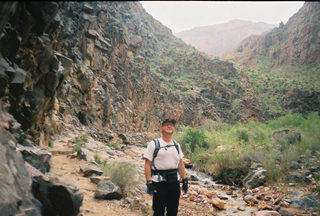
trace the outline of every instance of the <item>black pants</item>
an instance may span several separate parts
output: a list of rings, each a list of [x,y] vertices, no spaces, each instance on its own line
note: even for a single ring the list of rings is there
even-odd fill
[[[156,183],[154,182],[155,187],[157,192],[156,191],[153,195],[153,202],[152,207],[154,212],[153,216],[164,216],[165,211],[165,207],[167,212],[166,216],[176,216],[178,211],[180,192],[180,186],[179,182],[175,182],[171,183],[164,182]]]

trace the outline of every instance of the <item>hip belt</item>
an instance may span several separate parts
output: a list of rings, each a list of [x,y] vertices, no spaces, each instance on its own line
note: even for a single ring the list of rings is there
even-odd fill
[[[178,169],[169,169],[167,170],[151,170],[152,175],[158,175],[158,179],[160,180],[160,176],[162,176],[165,181],[168,182],[176,182],[178,181],[178,177],[177,175]]]

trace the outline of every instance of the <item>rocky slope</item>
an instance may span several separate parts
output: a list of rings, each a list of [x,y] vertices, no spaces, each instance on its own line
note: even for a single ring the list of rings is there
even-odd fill
[[[320,54],[320,41],[319,37],[320,27],[319,23],[320,15],[320,4],[317,2],[306,2],[300,10],[290,18],[286,24],[281,23],[279,27],[275,28],[270,32],[262,36],[252,36],[245,39],[232,51],[224,55],[223,59],[234,62],[243,66],[245,72],[248,76],[256,91],[258,97],[262,99],[259,103],[267,113],[267,118],[283,115],[289,112],[298,112],[306,115],[309,112],[320,110],[320,78],[319,74]]]
[[[319,33],[320,5],[318,2],[306,2],[300,10],[290,18],[286,24],[280,23],[279,27],[275,28],[270,32],[262,36],[253,36],[246,39],[234,49],[231,56],[226,55],[226,59],[232,59],[244,65],[252,65],[257,63],[262,56],[272,60],[274,66],[278,66],[285,63],[294,65],[301,64],[315,64],[320,63],[320,41]]]
[[[1,74],[1,96],[8,105],[9,111],[22,126],[22,129],[31,135],[36,143],[46,144],[50,134],[60,133],[66,125],[90,126],[93,133],[102,138],[111,137],[111,132],[146,131],[157,130],[161,118],[172,116],[184,125],[199,125],[205,119],[231,121],[232,100],[246,93],[246,88],[236,83],[231,84],[223,80],[229,78],[240,79],[241,77],[230,63],[212,59],[192,48],[173,36],[169,30],[147,14],[138,2],[129,2],[125,3],[113,2],[96,3],[73,2],[53,3],[21,3],[14,5],[15,11],[3,26],[3,36],[0,41],[1,63],[3,70]]]
[[[214,56],[221,56],[224,52],[229,51],[235,48],[237,44],[247,37],[253,35],[260,35],[269,31],[277,25],[263,23],[263,22],[254,23],[250,21],[240,20],[232,20],[226,23],[209,26],[198,27],[188,30],[176,33],[174,35],[180,38],[187,43],[196,47],[196,48]]]

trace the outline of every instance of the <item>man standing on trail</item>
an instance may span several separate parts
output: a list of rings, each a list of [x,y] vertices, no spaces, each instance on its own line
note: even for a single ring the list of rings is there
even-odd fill
[[[160,126],[161,138],[153,140],[149,142],[144,154],[145,162],[145,174],[148,194],[153,194],[153,203],[152,205],[154,216],[164,216],[165,211],[167,212],[166,216],[176,216],[178,211],[180,193],[180,186],[179,181],[181,177],[183,184],[182,188],[185,194],[188,190],[188,180],[186,177],[185,167],[182,159],[184,155],[179,144],[171,138],[175,130],[176,121],[173,119],[165,119]]]

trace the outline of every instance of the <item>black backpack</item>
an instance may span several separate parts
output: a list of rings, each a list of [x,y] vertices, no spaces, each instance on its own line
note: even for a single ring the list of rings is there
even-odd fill
[[[170,146],[175,146],[176,149],[179,155],[179,147],[175,140],[172,140],[174,144],[175,145],[168,145],[160,147],[160,143],[158,139],[154,139],[156,140],[153,140],[155,144],[155,148],[154,150],[152,162],[152,166],[157,170],[154,164],[154,160],[158,153],[161,148],[172,147]]]

